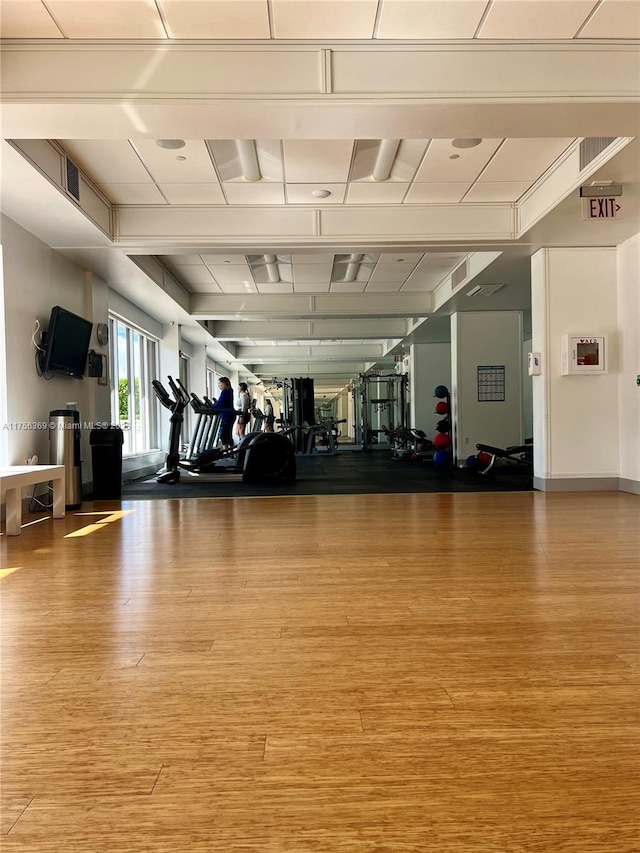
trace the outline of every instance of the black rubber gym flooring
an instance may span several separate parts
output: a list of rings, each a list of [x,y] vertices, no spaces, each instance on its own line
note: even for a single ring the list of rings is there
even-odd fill
[[[208,475],[206,483],[185,473],[178,485],[158,485],[154,477],[133,481],[122,488],[122,499],[146,499],[169,498],[347,494],[502,491],[526,491],[532,489],[531,477],[518,472],[498,471],[486,478],[465,469],[438,470],[420,461],[393,461],[390,453],[379,451],[368,453],[357,451],[340,451],[336,456],[329,456],[318,454],[297,457],[298,476],[295,485],[246,486],[238,477],[233,480],[225,474],[212,483],[212,475]]]

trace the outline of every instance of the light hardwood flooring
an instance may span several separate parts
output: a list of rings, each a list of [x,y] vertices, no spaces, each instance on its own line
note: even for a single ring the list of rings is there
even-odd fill
[[[640,740],[639,681],[640,498],[626,494],[502,494],[331,496],[84,504],[84,512],[27,526],[20,537],[2,537],[2,850],[8,853],[427,853],[638,853],[639,847]]]

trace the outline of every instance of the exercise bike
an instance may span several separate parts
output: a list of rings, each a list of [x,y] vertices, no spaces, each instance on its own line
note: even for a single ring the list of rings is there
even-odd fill
[[[195,455],[189,450],[186,457],[180,455],[180,436],[184,419],[184,410],[191,401],[191,397],[181,384],[176,383],[172,377],[168,377],[171,395],[159,380],[152,380],[152,387],[161,404],[171,412],[169,446],[164,468],[156,477],[158,483],[173,485],[179,483],[183,471],[197,477],[206,474],[239,474],[245,484],[261,484],[281,481],[292,484],[296,478],[296,462],[294,449],[290,440],[282,434],[272,433],[255,433],[245,436],[239,446],[231,450],[214,447],[205,448]],[[213,418],[223,414],[222,410],[213,410],[202,401],[198,401],[196,410],[200,416]],[[217,427],[209,426],[207,432],[215,438],[217,434]],[[235,415],[242,414],[234,410],[228,410]],[[196,424],[197,436],[201,424]]]

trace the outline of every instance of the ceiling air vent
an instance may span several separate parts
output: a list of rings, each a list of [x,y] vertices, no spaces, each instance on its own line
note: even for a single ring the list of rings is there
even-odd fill
[[[580,171],[584,170],[595,158],[611,144],[615,141],[617,137],[596,137],[592,138],[586,138],[581,141],[580,146]]]
[[[487,285],[479,285],[472,288],[466,295],[469,296],[492,296],[504,287],[504,284],[491,284]]]
[[[452,287],[456,287],[463,281],[467,278],[468,274],[467,261],[465,260],[462,264],[455,269],[452,274]]]
[[[78,201],[80,201],[79,192],[79,171],[77,166],[70,160],[66,157],[66,186],[67,192],[71,195]]]

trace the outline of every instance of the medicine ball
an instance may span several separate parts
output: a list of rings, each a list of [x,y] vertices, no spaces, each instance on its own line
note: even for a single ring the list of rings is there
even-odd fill
[[[442,433],[446,433],[450,431],[451,424],[448,419],[443,419],[438,422],[435,427],[438,432]]]
[[[448,451],[444,450],[437,450],[433,458],[433,462],[436,467],[444,467],[449,465],[450,459],[450,455]]]
[[[449,410],[448,403],[444,402],[438,402],[435,407],[435,413],[440,415],[444,415],[448,414]]]
[[[443,385],[439,385],[434,389],[433,396],[441,399],[447,397],[449,393],[448,388]]]
[[[442,433],[438,433],[434,438],[433,443],[437,450],[446,449],[450,446],[450,439],[448,435]]]

